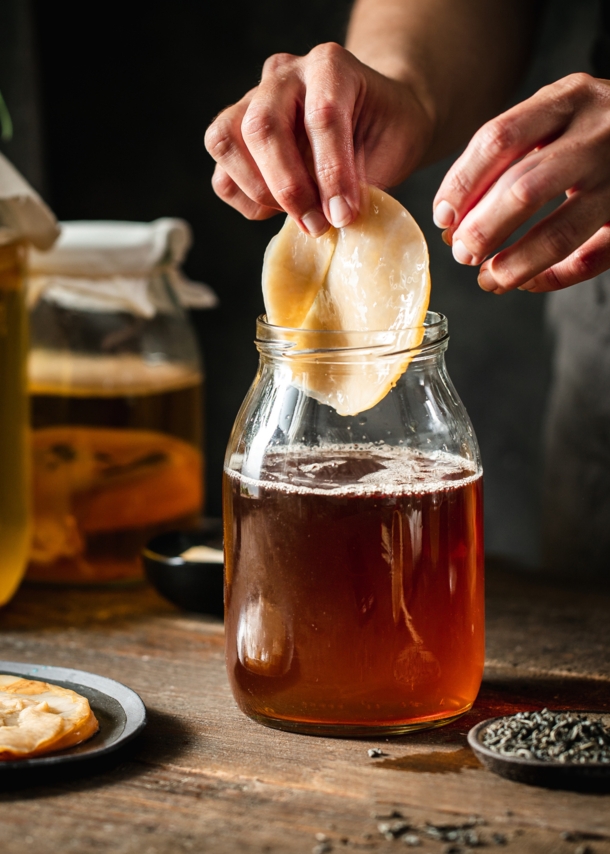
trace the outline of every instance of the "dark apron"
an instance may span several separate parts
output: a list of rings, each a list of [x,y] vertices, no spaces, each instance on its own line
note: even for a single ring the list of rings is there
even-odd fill
[[[610,271],[593,280],[569,287],[551,295],[547,304],[548,315],[555,339],[552,383],[547,413],[543,502],[543,539],[545,564],[549,569],[569,574],[610,577]]]
[[[550,295],[547,305],[548,317],[555,341],[552,382],[547,413],[545,444],[545,470],[543,490],[543,549],[545,565],[551,570],[569,574],[610,577],[610,270],[596,278]],[[600,31],[591,56],[594,76],[610,79],[610,0],[600,0]]]

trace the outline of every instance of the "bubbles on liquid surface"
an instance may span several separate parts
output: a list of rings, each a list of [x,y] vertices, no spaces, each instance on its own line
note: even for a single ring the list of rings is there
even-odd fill
[[[259,480],[243,477],[240,472],[228,470],[229,476],[239,478],[245,486],[249,484],[279,488],[283,491],[342,495],[428,493],[461,486],[479,477],[482,471],[472,462],[442,451],[428,453],[403,447],[368,444],[326,445],[318,448],[295,445],[271,449],[266,454]]]

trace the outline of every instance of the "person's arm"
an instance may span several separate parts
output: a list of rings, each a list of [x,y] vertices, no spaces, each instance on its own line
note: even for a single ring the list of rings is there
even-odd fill
[[[303,58],[279,53],[265,62],[261,83],[216,118],[206,134],[206,147],[217,162],[212,185],[219,196],[251,219],[262,219],[282,210],[291,215],[304,230],[317,236],[326,230],[330,221],[337,226],[348,225],[358,213],[363,185],[371,184],[383,188],[396,185],[418,166],[450,152],[501,105],[523,69],[536,24],[538,4],[532,0],[359,0],[353,12],[346,50],[334,44],[320,45]]]
[[[356,0],[349,25],[346,47],[362,62],[390,78],[411,85],[433,121],[433,137],[423,156],[424,162],[431,162],[450,153],[467,141],[471,134],[502,108],[515,88],[529,58],[543,3],[535,0],[400,0]]]

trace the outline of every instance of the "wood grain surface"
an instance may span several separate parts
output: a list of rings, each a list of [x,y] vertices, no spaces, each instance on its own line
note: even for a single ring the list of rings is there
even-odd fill
[[[610,709],[610,590],[556,585],[495,566],[488,572],[488,666],[482,691],[473,712],[444,729],[373,741],[305,737],[264,728],[243,716],[232,699],[224,672],[223,625],[214,619],[178,612],[148,587],[86,590],[25,586],[0,614],[0,657],[5,660],[80,668],[122,681],[141,695],[149,711],[149,725],[138,739],[113,756],[94,764],[34,774],[0,771],[0,852],[10,854],[104,854],[180,854],[186,852],[283,852],[301,854],[351,851],[394,852],[411,850],[403,841],[385,838],[378,828],[396,810],[414,829],[424,853],[469,851],[469,847],[428,837],[427,824],[459,825],[477,818],[476,833],[484,850],[557,854],[610,854],[610,794],[545,790],[507,781],[483,769],[467,747],[466,732],[475,722],[495,714],[537,707]],[[373,760],[366,751],[374,745],[385,754]]]

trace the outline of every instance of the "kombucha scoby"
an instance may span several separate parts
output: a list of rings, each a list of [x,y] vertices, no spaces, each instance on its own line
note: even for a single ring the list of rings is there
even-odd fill
[[[114,357],[60,355],[36,350],[30,356],[29,370],[32,407],[33,490],[34,522],[28,578],[39,581],[89,583],[124,581],[143,577],[140,553],[147,540],[160,531],[192,525],[202,508],[201,400],[202,374],[185,364],[150,365],[136,355],[126,354]]]
[[[225,470],[226,622],[228,672],[235,697],[244,712],[265,724],[308,732],[349,733],[397,732],[446,722],[470,709],[480,687],[484,657],[482,498],[481,472],[464,460],[439,451],[429,455],[396,447],[329,446],[270,450],[257,478],[229,469]]]

